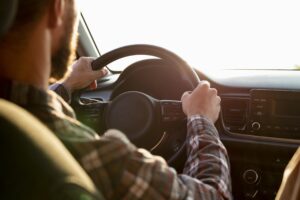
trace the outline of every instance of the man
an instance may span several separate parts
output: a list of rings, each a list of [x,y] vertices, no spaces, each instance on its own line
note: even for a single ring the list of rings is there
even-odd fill
[[[35,115],[53,131],[64,143],[70,151],[90,176],[106,199],[232,199],[230,173],[227,152],[220,140],[216,129],[213,124],[217,120],[220,109],[220,100],[215,89],[210,88],[209,83],[203,82],[191,93],[187,92],[182,95],[183,110],[188,118],[187,148],[188,156],[183,174],[178,175],[174,169],[168,167],[164,160],[132,145],[123,134],[117,131],[108,131],[103,137],[99,137],[95,132],[74,119],[74,113],[67,103],[51,91],[47,91],[49,77],[60,79],[64,74],[67,66],[75,47],[74,36],[77,24],[76,9],[73,0],[20,0],[17,18],[11,30],[0,42],[0,51],[1,83],[0,96],[13,102],[23,107]],[[69,84],[62,83],[64,87]]]

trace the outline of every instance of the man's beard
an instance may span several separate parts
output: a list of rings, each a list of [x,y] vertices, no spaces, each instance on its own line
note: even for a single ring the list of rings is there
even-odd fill
[[[64,34],[61,38],[59,44],[60,45],[57,51],[52,56],[51,60],[52,62],[51,73],[50,77],[53,79],[58,80],[64,77],[67,71],[68,71],[68,67],[73,61],[76,57],[77,35],[77,34],[73,33],[76,31],[74,30],[75,24],[75,18],[76,20],[75,12],[70,8],[68,13],[66,13],[65,20],[65,30]]]

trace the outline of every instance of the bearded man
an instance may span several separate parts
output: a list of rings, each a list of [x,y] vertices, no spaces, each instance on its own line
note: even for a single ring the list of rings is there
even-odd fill
[[[100,137],[94,131],[77,121],[73,111],[65,101],[53,92],[47,90],[50,78],[60,79],[65,77],[60,86],[69,91],[76,89],[70,78],[74,73],[64,76],[68,66],[73,59],[76,46],[76,33],[78,22],[75,0],[19,0],[17,16],[12,28],[0,41],[0,65],[1,69],[0,82],[1,86],[0,97],[8,100],[21,106],[33,114],[52,130],[55,134],[66,146],[89,175],[106,199],[232,199],[229,164],[226,150],[219,138],[218,133],[213,123],[217,120],[220,110],[220,99],[215,89],[211,88],[208,82],[200,82],[199,86],[191,93],[185,92],[182,97],[183,110],[188,119],[187,147],[188,157],[183,174],[178,174],[174,169],[170,168],[162,158],[155,156],[144,150],[136,148],[121,132],[111,131]],[[98,74],[95,78],[103,76],[105,71],[93,72]]]

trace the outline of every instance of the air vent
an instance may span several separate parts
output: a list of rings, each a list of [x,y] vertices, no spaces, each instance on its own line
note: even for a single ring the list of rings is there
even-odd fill
[[[249,101],[248,99],[238,98],[223,98],[222,101],[222,111],[223,119],[225,127],[228,131],[235,132],[242,132],[246,129],[248,110],[249,105]]]

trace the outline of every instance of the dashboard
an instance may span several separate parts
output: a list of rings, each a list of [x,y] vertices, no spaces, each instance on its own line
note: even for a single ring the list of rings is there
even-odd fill
[[[300,71],[256,70],[246,70],[200,71],[196,71],[201,80],[208,80],[217,90],[222,99],[221,110],[221,114],[216,126],[219,132],[221,139],[226,147],[230,158],[234,198],[243,200],[252,199],[274,199],[281,183],[283,172],[287,164],[300,144]],[[87,91],[82,94],[82,97],[108,101],[112,95],[115,85],[119,78],[120,74],[115,74],[98,81],[99,88],[95,91]],[[163,79],[165,74],[157,71],[157,74],[151,74],[147,73],[147,77],[159,77],[164,82],[159,82],[152,78],[147,78],[138,73],[135,78],[143,80],[144,85],[130,85],[131,90],[141,90],[141,88],[146,88],[150,84],[154,84],[158,88],[157,92],[150,94],[154,96],[164,98],[163,94],[159,92],[163,86],[168,84],[168,79]],[[170,91],[175,99],[178,99],[178,94]],[[87,119],[94,120],[91,116]]]
[[[253,70],[227,70],[222,72],[213,73],[199,74],[203,79],[207,79],[211,81],[213,86],[217,88],[222,99],[222,111],[220,119],[217,125],[220,135],[229,153],[231,162],[232,172],[233,191],[235,199],[274,199],[281,182],[284,169],[300,143],[300,98],[300,71]]]

